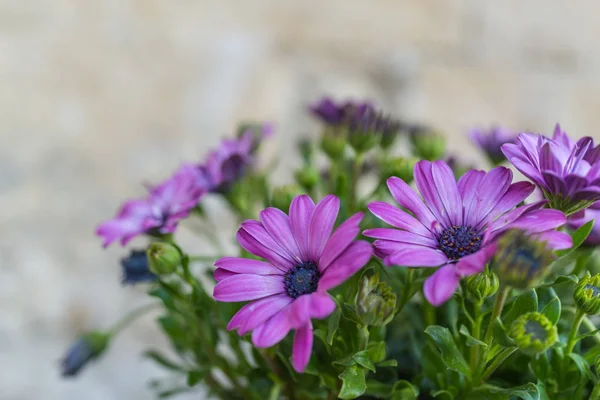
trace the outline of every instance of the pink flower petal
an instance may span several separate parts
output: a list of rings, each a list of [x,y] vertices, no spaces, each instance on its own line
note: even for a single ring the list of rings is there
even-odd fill
[[[237,275],[226,278],[218,282],[214,289],[213,296],[217,301],[230,302],[247,301],[257,299],[284,292],[284,286],[282,276],[265,276],[246,274],[237,274]]]
[[[538,240],[546,242],[548,247],[554,250],[562,250],[571,248],[573,244],[572,239],[567,233],[552,230],[550,231],[543,232],[535,236]]]
[[[232,276],[237,275],[237,273],[221,268],[216,268],[214,271],[213,275],[216,281],[218,282],[224,279]]]
[[[284,293],[267,297],[250,303],[243,307],[244,308],[248,307],[248,311],[244,322],[240,324],[238,332],[241,336],[261,325],[277,313],[280,312],[294,300]]]
[[[310,295],[310,312],[311,318],[322,319],[326,318],[335,310],[336,306],[335,302],[330,295],[326,292],[316,292]]]
[[[437,306],[442,304],[452,297],[458,286],[460,278],[453,265],[445,265],[436,271],[435,273],[425,280],[423,289],[425,297],[432,305]]]
[[[315,207],[314,203],[310,197],[306,195],[300,195],[293,199],[290,206],[289,214],[291,229],[299,249],[302,256],[303,260],[308,260],[309,246],[309,242],[308,238],[309,234],[309,227],[312,214]]]
[[[330,236],[336,220],[339,210],[340,201],[339,198],[333,195],[328,195],[321,200],[316,206],[312,214],[309,226],[308,249],[308,260],[314,261],[318,260]]]
[[[302,373],[305,369],[310,359],[313,342],[313,332],[312,325],[310,322],[303,327],[297,330],[294,337],[292,359],[292,365],[297,372]]]
[[[429,229],[416,219],[405,212],[391,205],[384,202],[371,202],[367,207],[376,217],[393,226],[425,237],[433,237],[433,235]]]
[[[493,244],[490,245],[486,246],[474,253],[467,256],[461,258],[455,266],[456,272],[461,276],[466,276],[482,272],[484,270],[485,266],[491,259],[493,257],[497,247]]]
[[[454,225],[454,221],[451,221],[448,214],[445,209],[444,205],[433,178],[432,171],[433,163],[426,160],[420,160],[415,166],[414,173],[414,177],[416,185],[424,199],[427,206],[435,217],[435,220],[441,223],[443,227],[448,227]]]
[[[236,234],[236,238],[239,244],[247,251],[257,256],[265,259],[284,272],[295,266],[290,260],[267,248],[261,243],[258,241],[244,229],[240,228]]]
[[[297,329],[305,324],[310,321],[310,310],[311,302],[310,295],[301,295],[292,301],[289,307],[287,307],[285,311],[288,315],[288,319],[291,329]]]
[[[384,261],[386,266],[390,266],[395,265],[409,267],[436,267],[448,262],[448,258],[442,251],[428,247],[415,245],[401,245],[403,246],[398,246],[399,250],[392,254],[386,257]]]
[[[399,178],[395,177],[390,177],[387,181],[387,185],[393,197],[399,204],[407,209],[414,214],[417,219],[426,227],[430,227],[435,220],[434,216],[421,199],[408,184]]]
[[[231,257],[223,257],[215,262],[215,266],[232,272],[245,274],[268,275],[283,275],[282,271],[271,264],[263,261],[245,258]]]
[[[293,260],[300,260],[300,251],[292,233],[289,217],[282,211],[272,207],[270,207],[260,212],[260,217],[264,227],[271,237],[287,251],[287,252]]]
[[[463,225],[462,206],[462,200],[457,187],[455,175],[447,164],[443,161],[438,160],[433,162],[431,169],[433,180],[446,214],[451,222],[456,225]]]
[[[318,288],[319,291],[325,291],[337,286],[343,282],[366,264],[371,257],[372,251],[371,245],[365,241],[355,241],[331,264],[323,274],[319,281]]]
[[[289,323],[286,313],[282,311],[276,314],[260,326],[253,330],[252,337],[252,341],[255,346],[259,348],[265,348],[273,346],[283,340],[290,330],[291,329]]]
[[[431,247],[435,247],[437,243],[435,239],[418,235],[407,231],[389,228],[375,228],[371,229],[368,229],[363,232],[363,236],[379,239],[402,243],[422,245]]]
[[[364,213],[360,212],[354,215],[340,225],[331,236],[324,248],[318,263],[319,269],[323,273],[329,266],[354,240],[359,232],[359,224],[363,217]]]
[[[515,207],[529,196],[535,188],[535,186],[528,182],[518,182],[511,185],[505,194],[491,212],[480,221],[477,227],[480,228],[493,221]]]
[[[262,244],[266,248],[282,257],[286,259],[291,263],[295,263],[295,260],[292,255],[281,246],[267,231],[261,222],[253,220],[247,220],[241,224],[241,228],[243,229],[256,239],[256,241]]]

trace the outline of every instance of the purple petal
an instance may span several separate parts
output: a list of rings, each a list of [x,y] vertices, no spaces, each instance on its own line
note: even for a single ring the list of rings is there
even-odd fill
[[[244,316],[244,322],[240,324],[239,334],[243,335],[261,325],[270,318],[282,310],[291,303],[293,299],[286,294],[279,294],[255,301],[244,306],[242,309],[248,308]],[[242,311],[240,310],[238,314]]]
[[[544,182],[543,187],[547,189],[549,192],[557,194],[559,193],[561,194],[566,192],[565,184],[562,178],[556,173],[552,171],[542,171],[542,175]]]
[[[438,221],[445,227],[453,225],[446,211],[437,189],[435,185],[432,173],[432,163],[426,160],[421,160],[415,165],[414,174],[414,179],[419,190],[425,201],[425,203]]]
[[[300,251],[292,233],[289,217],[282,211],[272,207],[270,207],[260,212],[260,218],[266,230],[272,238],[286,250],[293,260],[300,260]]]
[[[312,325],[310,322],[303,327],[297,330],[294,337],[292,359],[292,365],[297,372],[302,373],[305,369],[310,359],[313,342],[313,332]]]
[[[547,203],[545,201],[540,201],[538,202],[519,207],[505,214],[494,221],[491,224],[488,228],[493,232],[497,231],[503,228],[517,219],[522,215],[533,210],[538,209]]]
[[[316,292],[310,295],[310,314],[311,318],[322,319],[326,318],[335,310],[336,306],[335,302],[327,292]]]
[[[447,256],[439,250],[423,246],[409,245],[401,246],[401,249],[385,258],[384,262],[386,266],[390,266],[395,265],[409,267],[436,267],[448,262]]]
[[[538,240],[546,242],[547,246],[553,250],[560,250],[567,249],[571,248],[573,244],[572,239],[567,233],[552,230],[550,231],[543,232],[535,236]]]
[[[445,265],[436,271],[435,273],[425,280],[423,290],[426,298],[433,306],[438,306],[450,299],[458,286],[460,278],[453,265]]]
[[[438,244],[435,239],[413,234],[415,233],[389,228],[374,228],[372,229],[368,229],[363,232],[364,236],[373,238],[386,240],[403,243],[422,245],[430,247],[434,247]]]
[[[223,257],[215,262],[215,267],[237,273],[245,274],[268,275],[281,275],[283,272],[269,263],[262,261],[252,259],[232,257]]]
[[[291,229],[302,256],[304,260],[307,260],[309,247],[308,243],[309,227],[311,218],[314,208],[314,203],[310,197],[306,195],[301,195],[294,198],[291,203],[289,212]]]
[[[539,166],[541,171],[551,171],[559,175],[561,174],[562,170],[562,164],[555,155],[550,143],[546,143],[541,147],[540,152]]]
[[[463,225],[462,206],[462,200],[460,196],[454,174],[448,165],[444,161],[436,160],[432,165],[431,171],[434,183],[446,213],[449,217],[451,223],[455,225]]]
[[[364,213],[360,212],[351,217],[340,225],[331,236],[324,248],[318,263],[320,272],[324,272],[329,266],[352,242],[360,231],[359,224],[363,217]]]
[[[308,259],[314,261],[318,260],[330,236],[336,220],[339,210],[340,203],[339,198],[333,195],[328,195],[321,200],[316,206],[312,214],[309,226],[308,249]]]
[[[372,253],[372,248],[369,242],[363,241],[355,241],[331,264],[323,274],[319,281],[318,290],[323,291],[328,290],[339,285],[361,268],[369,261]]]
[[[461,258],[455,266],[456,272],[461,276],[466,276],[471,275],[482,272],[485,268],[485,265],[491,260],[494,255],[496,251],[496,244],[492,244],[484,247],[475,253]]]
[[[540,210],[535,210],[527,213],[507,226],[506,229],[511,229],[516,228],[525,230],[530,233],[537,233],[553,229],[563,225],[566,223],[566,217],[561,211],[550,209],[544,209]]]
[[[481,228],[493,221],[515,207],[529,196],[535,188],[535,186],[528,182],[519,182],[512,184],[491,212],[479,222],[478,227]]]
[[[259,348],[265,348],[273,346],[283,340],[290,330],[290,327],[288,319],[284,309],[282,312],[277,313],[263,324],[254,329],[252,335],[252,341],[255,346]]]
[[[237,274],[237,275],[226,278],[218,282],[214,289],[213,296],[217,301],[228,302],[233,302],[253,300],[284,292],[284,286],[282,276],[265,276],[246,274]]]
[[[484,171],[470,170],[463,175],[458,181],[457,186],[462,198],[463,206],[462,204],[463,220],[464,224],[468,226],[473,226],[473,221],[474,213],[469,213],[466,211],[471,209],[471,205],[475,200],[475,194],[483,178],[486,174]]]
[[[237,233],[236,238],[239,244],[247,251],[257,256],[265,259],[284,272],[295,265],[287,258],[285,258],[270,249],[266,248],[263,244],[259,242],[243,228],[240,228]]]
[[[502,197],[504,196],[510,185],[512,180],[512,172],[508,169],[504,167],[496,167],[487,173],[483,178],[475,194],[475,198],[472,202],[469,209],[465,209],[465,215],[471,215],[470,222],[473,224],[470,226],[476,226],[484,217],[488,215],[499,202]]]
[[[297,298],[293,300],[289,307],[285,310],[291,329],[297,329],[304,325],[310,321],[310,312],[311,300],[310,295],[302,295]]]
[[[432,237],[433,235],[429,229],[428,229],[416,219],[405,212],[393,206],[383,202],[372,202],[367,207],[375,216],[387,223],[395,227],[406,230],[425,237]]]
[[[396,177],[390,177],[387,181],[387,185],[394,199],[403,207],[404,207],[414,214],[414,215],[426,228],[431,226],[435,220],[435,217],[419,197],[410,186],[400,179]]]
[[[237,273],[221,268],[216,268],[213,275],[216,281],[218,282],[222,280],[231,276],[237,275]]]
[[[241,228],[243,229],[252,236],[260,243],[266,248],[282,257],[286,259],[291,263],[294,264],[296,260],[294,259],[292,255],[288,252],[268,233],[263,224],[258,221],[252,220],[247,220],[241,224]]]

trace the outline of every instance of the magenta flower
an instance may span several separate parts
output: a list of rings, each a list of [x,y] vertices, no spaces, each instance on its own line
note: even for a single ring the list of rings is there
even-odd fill
[[[337,103],[329,97],[324,97],[314,104],[309,106],[311,113],[324,124],[330,126],[338,126],[344,124],[359,124],[366,116],[375,114],[375,109],[372,103],[367,101],[363,102],[346,101],[342,103]]]
[[[565,233],[554,231],[556,227],[563,225],[566,221],[564,214],[558,210],[540,209],[544,202],[514,208],[533,191],[534,186],[527,182],[512,183],[512,171],[503,167],[497,167],[488,172],[471,170],[464,174],[457,183],[450,167],[443,161],[428,162],[424,160],[417,163],[414,170],[415,181],[424,201],[400,178],[390,177],[387,182],[390,191],[395,200],[412,214],[383,202],[372,202],[367,206],[373,214],[395,228],[378,228],[366,230],[363,235],[377,239],[374,243],[375,255],[383,259],[387,266],[396,265],[410,267],[441,267],[425,281],[424,292],[428,302],[437,306],[448,300],[455,291],[461,278],[481,272],[494,253],[495,249],[494,243],[503,232],[515,227],[538,237],[554,249],[570,248],[572,239]]]
[[[501,149],[502,145],[509,143],[515,143],[517,139],[517,134],[507,129],[495,126],[488,130],[476,129],[472,130],[469,135],[472,140],[480,149],[484,151],[488,158],[494,165],[498,165],[505,161],[506,159]]]
[[[595,220],[594,225],[589,235],[586,239],[584,243],[591,246],[596,246],[600,245],[600,202],[596,202],[586,209],[578,212],[574,214],[569,218],[568,225],[569,228],[575,230],[591,220]]]
[[[569,215],[587,207],[595,201],[600,200],[600,146],[595,147],[592,137],[584,137],[575,143],[566,134],[557,123],[552,139],[539,134],[525,133],[520,134],[516,144],[506,144],[502,146],[502,150],[511,163],[522,173],[533,181],[544,192],[544,196],[549,200],[551,208],[559,209]]]
[[[289,216],[277,208],[267,208],[260,213],[261,221],[249,220],[243,223],[237,234],[237,240],[244,249],[266,261],[225,256],[216,262],[214,298],[219,301],[228,302],[250,301],[235,314],[227,326],[229,330],[237,329],[240,336],[252,331],[252,343],[258,347],[270,347],[281,341],[291,330],[295,330],[292,361],[295,369],[301,373],[308,363],[312,349],[313,336],[311,318],[324,319],[335,310],[335,302],[326,291],[339,285],[365,265],[371,257],[372,249],[368,242],[355,240],[363,214],[357,213],[342,224],[332,233],[339,209],[339,199],[332,195],[327,196],[315,206],[309,196],[303,195],[294,198],[290,206]]]
[[[199,166],[201,174],[200,185],[210,192],[219,192],[226,191],[230,185],[245,175],[248,169],[253,162],[252,152],[256,147],[255,135],[249,131],[234,139],[224,139],[216,150],[210,153],[207,158],[205,163]]]
[[[125,202],[115,218],[102,223],[96,230],[96,234],[104,238],[104,247],[119,239],[123,246],[136,236],[145,233],[154,233],[165,234],[174,232],[179,221],[188,216],[191,211],[197,204],[206,190],[198,185],[200,177],[199,171],[194,165],[184,164],[168,179],[159,185],[149,188],[149,195],[143,199],[130,200]]]

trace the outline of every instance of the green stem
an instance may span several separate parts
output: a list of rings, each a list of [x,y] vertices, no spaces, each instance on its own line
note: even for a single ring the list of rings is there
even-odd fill
[[[494,359],[490,366],[485,369],[483,376],[483,380],[486,380],[508,357],[514,353],[518,349],[515,347],[510,347],[501,351]]]
[[[408,268],[405,282],[403,291],[395,312],[397,316],[401,312],[404,307],[410,300],[411,288],[414,277],[415,272],[416,268]]]
[[[574,318],[573,324],[572,324],[567,343],[565,352],[565,356],[568,356],[572,351],[577,341],[577,334],[580,326],[585,316],[585,312],[581,310],[578,310]]]
[[[362,153],[357,153],[355,158],[353,162],[352,171],[352,178],[351,182],[349,208],[351,212],[356,211],[356,204],[358,195],[357,193],[357,183],[360,176],[360,172],[362,165],[364,154]]]
[[[190,255],[189,258],[190,262],[208,262],[212,263],[220,258],[225,257],[221,255],[204,256],[200,255],[196,255],[194,256]]]
[[[483,318],[481,311],[483,305],[483,301],[480,301],[475,304],[473,309],[474,317],[471,334],[475,340],[480,340],[481,332],[481,326]],[[477,368],[479,364],[480,349],[480,345],[475,345],[471,347],[470,362],[471,370],[476,374],[478,373]]]
[[[490,318],[489,324],[485,335],[484,342],[488,345],[488,349],[491,346],[493,331],[492,327],[496,319],[501,315],[504,305],[509,294],[511,289],[509,286],[502,286],[496,296],[495,301]]]
[[[115,335],[125,328],[138,318],[146,314],[150,311],[161,307],[161,304],[157,303],[151,303],[134,310],[127,314],[117,321],[109,331],[111,335]]]
[[[368,325],[362,325],[359,329],[359,346],[361,350],[366,350],[368,346],[369,338],[369,332]]]
[[[600,382],[599,382],[594,385],[593,390],[590,396],[589,400],[600,400]]]

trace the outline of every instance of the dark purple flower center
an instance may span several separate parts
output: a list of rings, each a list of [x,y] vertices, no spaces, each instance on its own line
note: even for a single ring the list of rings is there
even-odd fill
[[[286,292],[291,298],[296,298],[302,295],[309,294],[315,292],[317,289],[320,276],[318,266],[313,262],[309,261],[296,265],[287,272],[284,277],[284,284]]]
[[[443,230],[443,232],[437,237],[438,247],[450,260],[457,260],[463,257],[477,252],[481,248],[482,235],[475,229],[469,226],[453,226]]]

